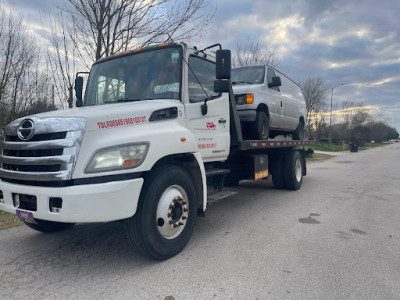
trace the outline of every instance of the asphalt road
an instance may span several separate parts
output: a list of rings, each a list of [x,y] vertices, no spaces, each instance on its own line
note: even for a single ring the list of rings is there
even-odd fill
[[[347,153],[323,162],[308,164],[308,175],[304,179],[302,189],[295,192],[274,190],[269,180],[257,183],[243,182],[238,189],[238,195],[210,207],[205,218],[198,218],[195,231],[188,245],[181,254],[165,262],[156,262],[140,256],[127,246],[123,225],[119,223],[77,225],[74,229],[51,235],[37,233],[26,227],[21,227],[0,231],[0,299],[166,299],[375,299],[400,299],[400,144],[356,153]]]

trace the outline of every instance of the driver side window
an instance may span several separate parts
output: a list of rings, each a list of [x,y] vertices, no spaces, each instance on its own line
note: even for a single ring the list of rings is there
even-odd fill
[[[268,68],[267,73],[267,81],[268,83],[272,83],[272,77],[275,77],[276,75],[274,71],[272,69]],[[270,89],[273,89],[277,91],[280,91],[279,87],[275,86],[277,87],[273,87]]]
[[[189,91],[189,99],[191,103],[203,101],[208,97],[215,97],[220,95],[214,92],[214,83],[216,71],[216,67],[215,63],[209,61],[199,57],[195,56],[190,56],[189,59],[188,81]]]

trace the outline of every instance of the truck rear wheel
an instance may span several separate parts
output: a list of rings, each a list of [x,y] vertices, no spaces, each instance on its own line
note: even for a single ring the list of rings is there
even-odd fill
[[[285,187],[284,182],[284,168],[283,170],[284,164],[284,153],[280,153],[280,154],[275,155],[271,164],[272,179],[274,187],[277,189],[282,189]]]
[[[284,185],[286,189],[292,190],[296,190],[300,189],[302,182],[303,174],[304,162],[302,157],[298,151],[291,151],[287,153],[284,162]]]
[[[127,220],[126,225],[126,229],[127,237],[131,244],[142,254],[158,260],[165,260],[181,252],[189,240],[194,228],[197,209],[196,204],[197,203],[195,189],[190,176],[183,168],[172,165],[165,165],[155,170],[146,180],[144,188],[141,194],[137,212],[134,216]]]
[[[35,220],[37,224],[27,223],[24,224],[34,230],[45,233],[52,233],[57,232],[68,229],[74,226],[76,224],[74,223],[63,223],[50,221],[35,219]]]

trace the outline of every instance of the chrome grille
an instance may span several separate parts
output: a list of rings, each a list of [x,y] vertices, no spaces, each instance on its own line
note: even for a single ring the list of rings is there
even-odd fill
[[[0,173],[0,178],[5,178],[19,180],[48,181],[71,179],[73,170],[76,160],[86,124],[86,120],[78,118],[28,118],[34,123],[35,131],[32,137],[25,141],[18,136],[18,131],[26,120],[17,120],[8,125],[5,132],[6,136],[4,141],[2,154],[0,157],[1,166]]]

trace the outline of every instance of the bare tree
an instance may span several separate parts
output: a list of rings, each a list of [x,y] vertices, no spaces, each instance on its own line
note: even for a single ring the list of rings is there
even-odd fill
[[[278,66],[280,61],[276,54],[276,52],[269,46],[252,41],[248,42],[238,41],[236,47],[236,49],[233,54],[233,58],[232,63],[234,68],[237,67],[247,66],[262,65],[268,65],[272,67]]]
[[[49,97],[49,89],[50,81],[48,76],[48,72],[43,72],[43,59],[40,55],[39,47],[25,25],[21,15],[17,15],[12,11],[5,10],[0,4],[0,136],[4,127],[11,120],[25,115],[33,109],[38,112],[51,108],[46,104]],[[35,108],[40,101],[44,103],[40,108]]]
[[[77,54],[81,61],[88,67],[95,61],[103,57],[127,50],[132,47],[149,45],[150,43],[168,40],[169,36],[176,41],[185,39],[186,40],[201,36],[205,26],[209,23],[215,12],[210,5],[209,0],[85,0],[68,0],[69,5],[61,7],[68,15],[70,20],[73,42],[77,50]]]
[[[0,127],[3,127],[5,124],[18,116],[20,109],[26,106],[24,89],[27,81],[30,77],[30,70],[36,57],[38,56],[37,47],[23,22],[22,16],[15,15],[13,11],[7,12],[0,6],[0,14],[1,18],[0,25],[0,97],[1,119]]]
[[[66,107],[73,108],[73,94],[74,78],[77,71],[77,52],[73,42],[72,42],[76,37],[70,35],[76,31],[69,31],[66,23],[67,19],[64,16],[64,11],[58,8],[57,17],[57,21],[51,18],[49,20],[50,31],[47,37],[52,47],[48,49],[47,55],[49,66],[52,71],[51,73],[55,88],[61,104],[64,108]]]
[[[324,100],[327,95],[329,91],[326,87],[325,83],[323,79],[319,77],[315,78],[309,78],[302,82],[300,85],[306,104],[307,115],[306,122],[306,126],[308,133],[310,133],[312,126],[317,124],[312,124],[313,116],[318,115],[322,108],[326,107],[326,104]]]

